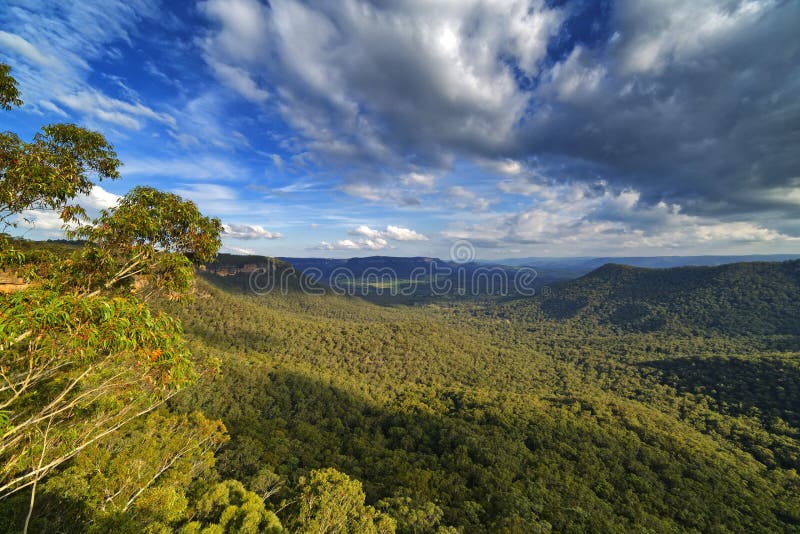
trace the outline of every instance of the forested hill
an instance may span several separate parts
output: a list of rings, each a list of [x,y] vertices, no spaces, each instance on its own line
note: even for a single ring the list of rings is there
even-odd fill
[[[800,254],[771,254],[769,255],[714,255],[692,256],[638,256],[616,257],[539,257],[517,258],[494,260],[494,263],[511,266],[528,266],[536,268],[557,268],[580,271],[584,274],[588,273],[606,264],[611,263],[650,268],[665,268],[695,266],[717,266],[726,264],[748,262],[779,262],[800,259]]]
[[[664,269],[648,269],[615,264],[607,264],[584,276],[556,287],[549,294],[534,300],[545,316],[558,319],[575,318],[611,324],[634,330],[647,331],[665,329],[713,330],[730,334],[800,334],[800,260],[775,263],[765,262],[740,263],[711,267],[688,267]],[[532,302],[518,303],[514,307],[529,307]]]
[[[229,279],[212,275],[198,282],[198,296],[189,306],[166,300],[163,307],[180,318],[195,355],[221,364],[221,373],[172,399],[171,411],[189,414],[196,410],[223,421],[231,439],[216,455],[215,469],[221,478],[239,479],[247,488],[260,488],[266,476],[282,484],[265,504],[285,523],[291,522],[293,490],[312,470],[332,467],[363,483],[367,503],[395,518],[398,533],[569,532],[788,532],[800,526],[800,447],[797,407],[800,396],[800,356],[790,338],[784,347],[762,337],[629,331],[596,323],[587,320],[544,317],[540,298],[494,299],[432,302],[422,306],[376,306],[360,298],[275,292],[258,296],[208,284]],[[557,290],[556,295],[595,289],[592,299],[617,302],[654,275],[675,276],[679,271],[652,271],[609,266]],[[722,270],[784,268],[782,264],[732,266]],[[643,302],[656,298],[640,288]],[[710,276],[712,289],[725,283]],[[716,270],[689,270],[698,276]],[[778,280],[765,272],[757,279]]]

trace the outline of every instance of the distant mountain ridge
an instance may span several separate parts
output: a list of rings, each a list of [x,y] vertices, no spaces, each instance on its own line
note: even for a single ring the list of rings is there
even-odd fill
[[[609,263],[628,265],[636,267],[661,268],[692,266],[714,266],[733,263],[752,262],[776,262],[800,259],[800,254],[774,254],[770,255],[705,255],[683,256],[643,256],[621,257],[534,257],[491,260],[486,262],[512,266],[553,267],[568,269],[584,269],[588,272]]]
[[[714,266],[735,263],[760,261],[765,262],[776,262],[800,259],[800,254],[779,254],[775,255],[733,255],[679,256],[589,257],[537,257],[490,260],[477,260],[473,262],[462,264],[438,258],[421,256],[411,257],[376,256],[348,258],[344,259],[304,257],[277,257],[292,265],[301,272],[311,268],[318,269],[326,279],[334,269],[346,268],[358,277],[368,269],[392,268],[400,277],[408,277],[417,268],[429,269],[432,265],[447,268],[458,267],[470,271],[483,267],[509,268],[513,270],[522,267],[534,268],[545,278],[551,281],[572,279],[592,271],[608,263],[621,264],[638,267],[661,268],[692,266]]]
[[[411,257],[371,256],[369,257],[357,257],[345,259],[323,258],[314,258],[278,257],[279,260],[287,262],[299,271],[303,272],[309,269],[318,269],[322,274],[323,279],[327,279],[335,269],[347,269],[356,276],[361,276],[369,269],[380,269],[391,268],[400,278],[408,278],[417,269],[422,268],[429,271],[433,264],[443,267],[457,265],[437,258],[420,256]]]
[[[574,317],[617,325],[627,329],[649,331],[668,328],[710,330],[733,334],[783,334],[800,335],[800,259],[782,262],[748,262],[709,267],[685,267],[654,269],[615,264],[607,264],[581,277],[555,287],[549,297],[540,297],[535,301],[546,316],[566,319]]]

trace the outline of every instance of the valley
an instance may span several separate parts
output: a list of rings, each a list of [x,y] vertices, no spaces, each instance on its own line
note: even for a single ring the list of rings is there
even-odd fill
[[[258,296],[230,289],[229,280],[209,275],[201,284],[203,294],[189,309],[167,308],[182,319],[194,353],[222,360],[221,376],[178,397],[174,410],[201,409],[226,423],[232,439],[219,455],[218,469],[226,476],[248,481],[263,464],[290,479],[309,469],[331,465],[363,481],[368,502],[388,506],[399,499],[411,499],[411,506],[442,508],[441,524],[470,532],[495,531],[652,529],[657,531],[780,530],[798,522],[800,361],[797,315],[785,306],[800,302],[798,262],[726,265],[697,273],[694,269],[651,271],[611,265],[558,288],[551,297],[431,303],[421,306],[378,306],[354,297],[304,295],[301,291]],[[648,294],[673,294],[676,306],[664,305],[662,322],[619,320],[621,308],[653,306]],[[719,311],[725,321],[694,320],[698,307]],[[553,312],[578,299],[589,302],[575,313]],[[750,290],[741,295],[730,280],[741,276]],[[753,324],[746,335],[734,334],[729,324],[735,325]],[[778,295],[786,301],[769,305]],[[756,291],[766,283],[770,293]]]

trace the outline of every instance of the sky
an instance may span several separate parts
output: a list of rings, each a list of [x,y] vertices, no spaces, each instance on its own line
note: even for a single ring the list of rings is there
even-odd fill
[[[224,223],[223,251],[278,256],[448,256],[456,243],[469,242],[479,259],[537,256],[601,256],[800,253],[800,2],[793,0],[336,0],[205,0],[199,1],[113,0],[53,1],[3,0],[0,10],[0,61],[11,65],[26,104],[0,116],[0,127],[30,139],[44,123],[73,122],[105,134],[124,163],[121,180],[101,182],[82,202],[91,209],[107,208],[135,185],[149,185],[181,195]],[[31,238],[59,237],[58,219],[49,213],[28,213],[17,231]]]

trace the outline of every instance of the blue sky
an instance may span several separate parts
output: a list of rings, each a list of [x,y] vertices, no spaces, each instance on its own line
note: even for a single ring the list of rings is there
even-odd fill
[[[694,254],[800,252],[800,37],[800,2],[769,0],[683,1],[546,1],[542,0],[374,1],[213,0],[178,2],[150,0],[59,2],[9,0],[0,7],[0,60],[12,65],[25,101],[24,108],[3,114],[2,127],[30,138],[42,123],[75,122],[106,134],[124,163],[122,180],[102,183],[84,203],[93,208],[107,207],[134,185],[145,184],[182,194],[225,223],[225,252],[246,251],[279,256],[446,255],[456,240],[470,240],[480,258],[534,256]],[[50,213],[30,213],[34,228],[20,228],[28,237],[58,237],[57,223]]]

